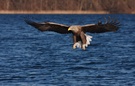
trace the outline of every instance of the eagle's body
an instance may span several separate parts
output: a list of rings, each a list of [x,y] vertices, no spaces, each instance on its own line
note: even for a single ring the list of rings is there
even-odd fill
[[[41,31],[52,31],[63,34],[72,33],[73,35],[73,40],[74,44],[73,45],[73,49],[76,49],[74,48],[79,47],[83,49],[84,51],[88,45],[89,45],[92,38],[92,36],[86,35],[86,32],[95,33],[100,33],[114,31],[118,30],[118,29],[120,25],[120,23],[119,22],[115,20],[111,21],[109,20],[108,22],[107,20],[105,24],[103,24],[100,22],[97,24],[90,24],[81,26],[79,25],[75,25],[69,26],[61,24],[54,23],[52,22],[48,22],[38,23],[31,21],[26,20],[26,23],[36,28]]]

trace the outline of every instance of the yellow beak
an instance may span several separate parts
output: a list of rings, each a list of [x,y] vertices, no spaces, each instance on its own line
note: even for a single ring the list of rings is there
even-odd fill
[[[69,31],[72,29],[68,28],[68,32]]]

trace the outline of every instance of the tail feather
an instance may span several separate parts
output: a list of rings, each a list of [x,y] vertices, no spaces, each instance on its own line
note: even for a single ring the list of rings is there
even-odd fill
[[[86,40],[86,48],[89,44],[90,46],[90,42],[92,41],[92,36],[88,35],[85,34],[87,42]]]

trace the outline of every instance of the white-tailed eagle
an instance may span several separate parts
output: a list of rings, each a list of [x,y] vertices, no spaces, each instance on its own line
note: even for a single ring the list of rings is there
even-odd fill
[[[107,32],[116,31],[118,30],[120,26],[120,22],[116,20],[110,19],[108,19],[104,24],[101,22],[96,23],[98,24],[93,24],[81,25],[83,26],[79,25],[74,25],[70,26],[56,23],[50,22],[45,22],[39,23],[28,20],[25,20],[26,23],[30,25],[43,32],[44,31],[53,31],[58,33],[65,34],[72,33],[73,35],[73,40],[74,44],[73,45],[73,49],[76,49],[74,48],[79,47],[83,49],[84,51],[89,44],[90,46],[90,42],[92,38],[92,36],[86,35],[86,32],[95,33],[102,33]]]

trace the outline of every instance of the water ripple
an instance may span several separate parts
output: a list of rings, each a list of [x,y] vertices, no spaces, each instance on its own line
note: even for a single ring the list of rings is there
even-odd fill
[[[1,22],[0,25],[1,30],[0,35],[0,85],[5,86],[72,86],[70,85],[77,86],[83,86],[81,85],[88,86],[134,86],[135,80],[135,70],[134,66],[135,58],[135,44],[134,46],[135,40],[134,41],[135,34],[134,23],[135,19],[134,15],[126,15],[122,14],[116,15],[108,15],[0,15]],[[76,24],[82,24],[80,25],[91,23],[96,23],[95,21],[101,19],[106,16],[117,17],[122,24],[121,28],[116,32],[105,33],[99,34],[93,34],[87,33],[93,36],[93,39],[90,46],[84,51],[80,49],[72,50],[72,35],[70,34],[62,35],[57,33],[51,32],[42,32],[44,33],[38,31],[32,27],[28,26],[23,20],[23,18],[31,18],[36,21],[45,21],[51,20],[55,22],[69,25]]]

